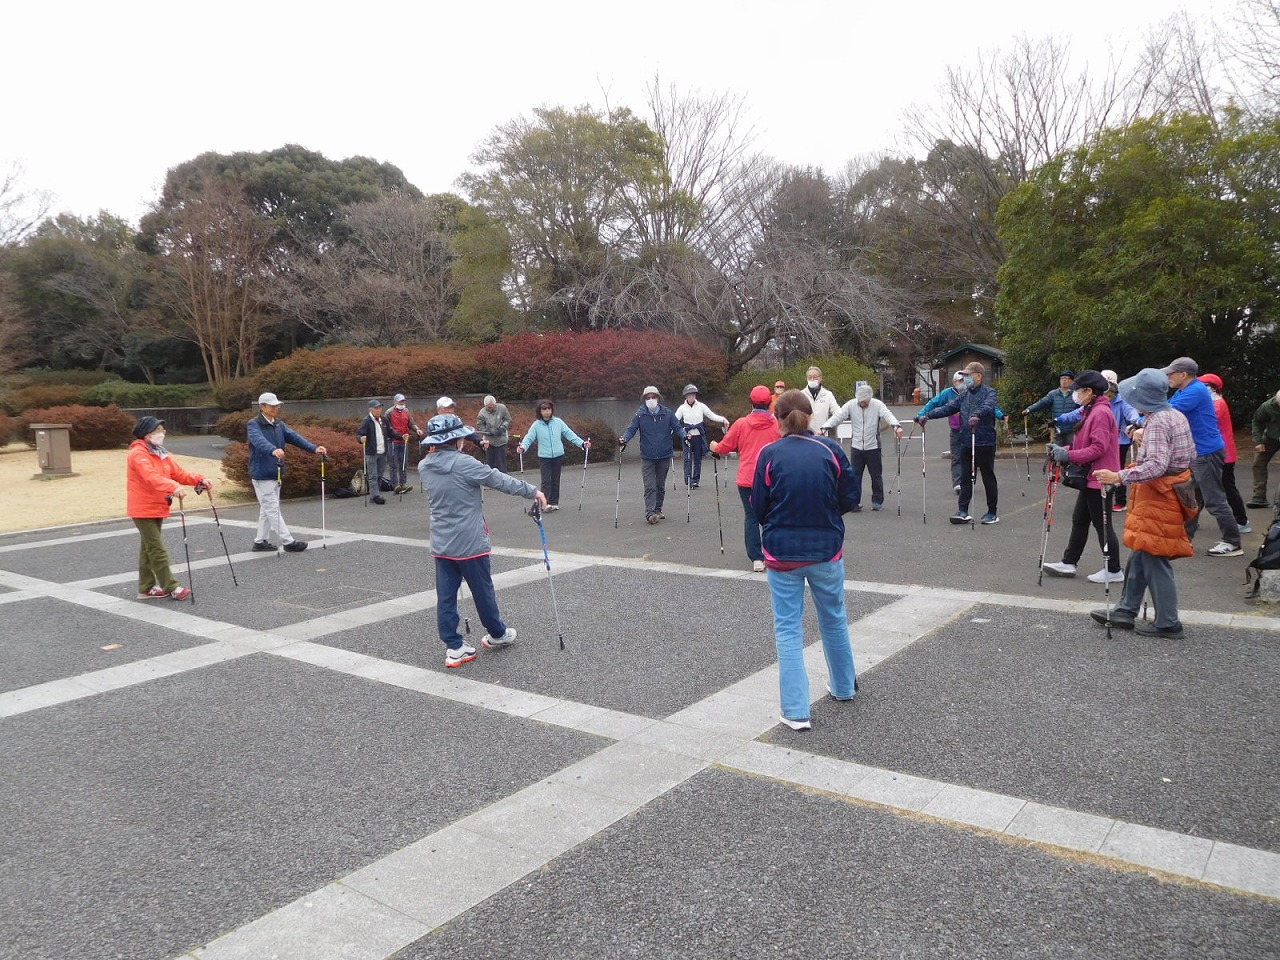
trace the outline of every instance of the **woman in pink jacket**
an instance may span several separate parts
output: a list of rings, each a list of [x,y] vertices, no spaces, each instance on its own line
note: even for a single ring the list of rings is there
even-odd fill
[[[766,386],[758,385],[751,390],[750,397],[753,409],[748,415],[735,421],[720,441],[710,443],[711,454],[717,458],[734,451],[739,452],[739,464],[736,481],[744,511],[744,535],[746,550],[756,573],[764,573],[765,569],[760,527],[756,520],[751,498],[756,463],[760,450],[769,443],[781,437],[777,421],[769,408],[773,398]]]
[[[173,497],[183,498],[183,485],[211,489],[211,482],[205,477],[190,473],[180,467],[163,446],[165,438],[164,421],[148,415],[139,420],[133,431],[135,439],[129,448],[127,458],[127,513],[140,533],[138,600],[170,598],[174,600],[186,600],[192,595],[190,588],[179,584],[172,574],[161,531],[163,519],[170,515],[170,503]]]
[[[1122,582],[1124,577],[1119,558],[1119,543],[1110,520],[1111,504],[1103,496],[1100,482],[1094,478],[1094,471],[1101,469],[1119,471],[1118,426],[1107,395],[1108,384],[1099,372],[1090,370],[1075,377],[1072,399],[1086,411],[1073,437],[1071,448],[1049,443],[1050,455],[1066,470],[1069,465],[1083,466],[1087,472],[1087,483],[1079,493],[1072,517],[1071,533],[1061,563],[1043,563],[1043,570],[1051,576],[1074,577],[1092,525],[1105,552],[1107,566],[1086,578],[1095,583]]]

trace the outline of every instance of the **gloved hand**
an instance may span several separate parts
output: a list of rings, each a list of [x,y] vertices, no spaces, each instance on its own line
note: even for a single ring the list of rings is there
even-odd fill
[[[625,450],[627,443],[627,441],[619,437],[619,450]]]
[[[718,460],[721,458],[721,455],[716,452],[712,451],[711,450],[710,455],[713,459]]]
[[[1068,448],[1057,444],[1049,443],[1048,450],[1051,457],[1055,462],[1064,463],[1069,462],[1069,452]]]
[[[196,495],[198,496],[203,494],[207,488],[206,482],[202,479],[196,483],[193,489]]]
[[[915,418],[916,423],[923,428],[927,425],[928,418],[922,415]]]
[[[971,428],[976,428],[980,421],[978,416],[972,416],[968,419],[968,423]]]

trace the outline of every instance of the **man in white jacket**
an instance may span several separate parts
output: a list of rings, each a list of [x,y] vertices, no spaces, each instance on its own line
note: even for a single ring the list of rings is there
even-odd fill
[[[893,428],[896,439],[900,440],[903,434],[900,423],[883,402],[874,398],[872,387],[861,383],[856,389],[854,398],[842,407],[821,426],[824,431],[849,421],[852,428],[850,460],[854,472],[855,512],[860,510],[862,480],[864,467],[869,471],[871,478],[873,511],[881,511],[884,500],[882,451],[880,437],[884,425]]]
[[[813,412],[811,418],[810,429],[816,433],[820,432],[821,426],[838,412],[840,405],[832,392],[822,384],[823,375],[821,369],[816,366],[811,366],[807,371],[807,379],[806,386]]]

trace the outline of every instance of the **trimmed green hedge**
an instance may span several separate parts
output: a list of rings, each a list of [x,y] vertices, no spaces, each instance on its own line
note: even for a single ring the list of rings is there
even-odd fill
[[[114,404],[118,406],[134,408],[181,407],[198,405],[201,398],[208,396],[210,392],[206,385],[133,383],[116,379],[93,386],[83,391],[82,400],[86,403],[98,405]]]

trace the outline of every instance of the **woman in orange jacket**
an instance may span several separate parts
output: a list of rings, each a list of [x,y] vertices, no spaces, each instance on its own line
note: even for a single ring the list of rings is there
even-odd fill
[[[164,421],[147,415],[139,420],[133,431],[135,439],[129,448],[127,458],[127,513],[140,533],[138,600],[170,598],[176,600],[187,600],[192,593],[189,587],[180,585],[172,575],[161,532],[163,520],[170,515],[170,505],[173,497],[183,498],[183,485],[212,489],[209,478],[190,473],[179,466],[163,446],[165,438]]]

